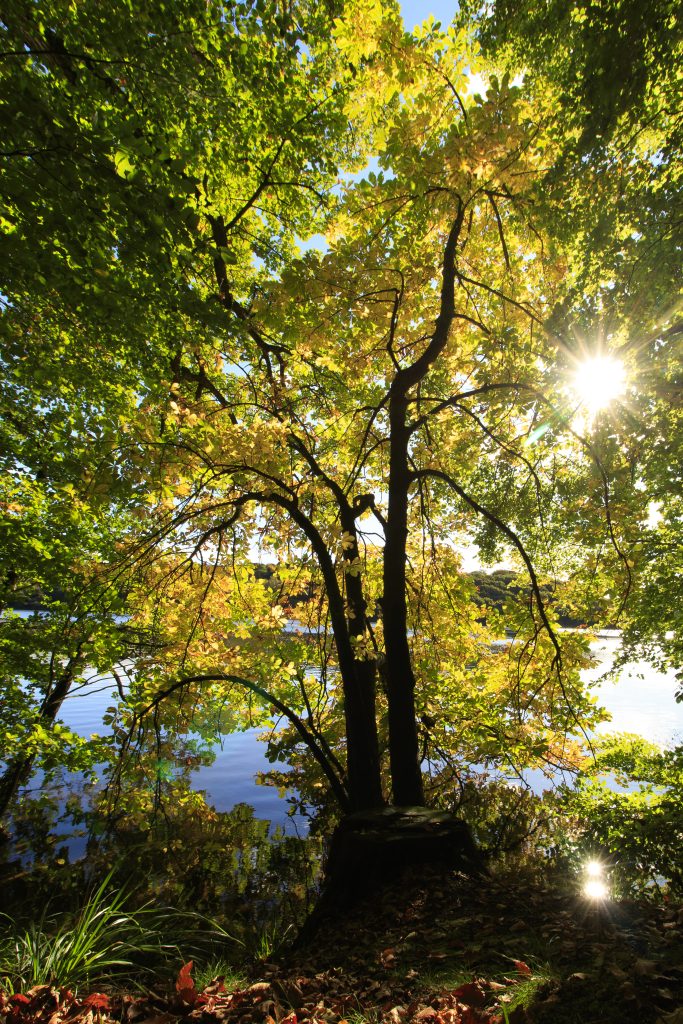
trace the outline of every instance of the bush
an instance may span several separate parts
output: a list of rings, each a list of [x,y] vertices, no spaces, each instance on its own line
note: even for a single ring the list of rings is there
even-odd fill
[[[614,894],[618,896],[683,897],[683,868],[679,854],[683,846],[683,746],[663,751],[638,736],[623,734],[603,738],[593,765],[584,772],[573,789],[563,788],[557,807],[557,850],[572,866],[589,857],[600,856],[609,867]]]

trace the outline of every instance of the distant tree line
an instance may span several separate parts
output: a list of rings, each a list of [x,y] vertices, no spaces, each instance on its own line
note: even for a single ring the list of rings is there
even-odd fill
[[[522,602],[530,600],[531,592],[523,574],[511,569],[498,569],[493,571],[477,570],[464,574],[474,585],[473,599],[479,607],[493,609],[502,613],[507,601]],[[601,609],[598,602],[588,620],[571,614],[570,610],[554,601],[554,585],[550,583],[540,583],[539,588],[546,603],[554,605],[558,621],[563,627],[600,626],[609,627],[609,623],[601,622]],[[46,610],[53,601],[63,601],[66,595],[62,589],[56,588],[49,595],[38,589],[14,593],[8,606],[17,611],[35,611]],[[255,564],[254,569],[255,578],[272,582],[274,588],[278,587],[277,567],[269,564]],[[309,594],[303,593],[299,596],[289,596],[288,603],[293,607],[309,598]]]

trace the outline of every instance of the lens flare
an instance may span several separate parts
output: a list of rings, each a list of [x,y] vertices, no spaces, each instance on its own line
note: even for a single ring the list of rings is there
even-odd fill
[[[589,878],[584,884],[583,891],[585,896],[593,900],[605,900],[609,895],[609,889],[606,883],[601,878]]]
[[[587,412],[592,415],[605,408],[614,400],[623,394],[626,386],[625,370],[621,361],[609,356],[596,356],[578,364],[573,376],[572,388]]]

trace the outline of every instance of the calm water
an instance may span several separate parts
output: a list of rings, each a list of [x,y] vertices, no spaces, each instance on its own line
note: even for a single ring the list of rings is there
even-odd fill
[[[281,822],[288,808],[285,799],[279,797],[275,787],[256,785],[255,774],[275,767],[265,757],[266,743],[257,740],[264,730],[251,729],[225,737],[222,745],[215,748],[216,754],[214,763],[195,769],[192,774],[194,790],[205,790],[209,801],[217,811],[229,811],[236,803],[245,802],[254,807],[256,817]],[[102,717],[105,710],[112,702],[112,690],[106,679],[101,679],[92,687],[68,696],[62,706],[60,719],[79,735],[89,737],[94,733],[102,734]],[[114,691],[114,700],[118,695]]]
[[[600,677],[608,670],[618,650],[618,636],[602,636],[592,646],[600,664],[585,674],[585,679],[597,682],[594,693],[611,714],[611,722],[602,724],[600,731],[620,731],[637,732],[652,741],[664,745],[683,740],[683,705],[675,703],[676,684],[673,671],[666,674],[659,673],[646,663],[634,663],[623,669],[615,681],[600,681]],[[226,737],[221,747],[217,747],[214,763],[195,770],[193,788],[205,791],[210,803],[219,811],[230,810],[237,802],[246,802],[254,807],[256,817],[298,828],[305,828],[305,822],[288,820],[286,799],[279,797],[275,787],[258,785],[255,780],[256,773],[273,767],[265,757],[266,744],[258,740],[261,730],[254,729]],[[77,733],[87,736],[102,730],[102,713],[111,701],[111,690],[103,680],[98,686],[67,698],[62,709],[62,719]],[[534,788],[542,788],[545,780],[540,772],[527,776]]]
[[[595,691],[601,704],[611,712],[611,721],[601,725],[598,732],[634,732],[664,747],[683,742],[683,704],[675,703],[675,695],[677,687],[674,670],[660,674],[648,662],[634,662],[624,667],[614,681],[599,682]],[[615,636],[599,637],[592,649],[601,662],[596,668],[583,674],[586,680],[598,680],[611,665],[619,648],[619,638]]]

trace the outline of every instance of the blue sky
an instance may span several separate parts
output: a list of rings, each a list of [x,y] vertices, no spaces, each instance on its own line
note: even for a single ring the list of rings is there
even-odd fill
[[[417,24],[422,22],[431,14],[446,27],[452,19],[457,9],[457,0],[403,0],[401,7],[405,28],[409,31]]]

